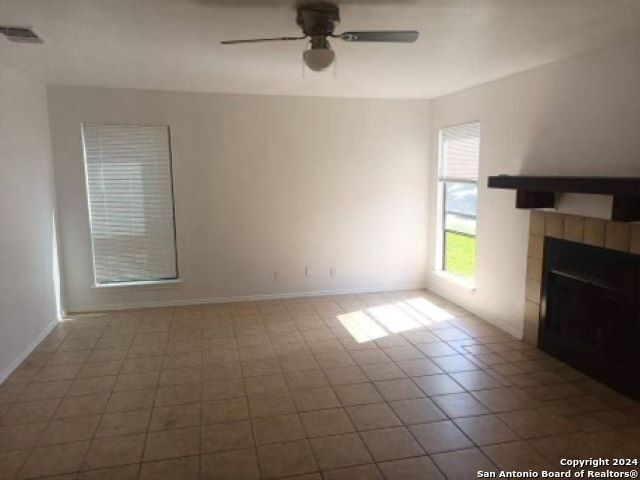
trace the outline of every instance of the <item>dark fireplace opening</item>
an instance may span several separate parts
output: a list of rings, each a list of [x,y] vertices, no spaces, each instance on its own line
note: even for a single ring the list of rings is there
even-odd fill
[[[540,348],[577,369],[630,396],[640,400],[640,312],[639,308],[640,284],[640,256],[576,243],[546,236],[544,248],[543,277],[539,334],[539,344]]]

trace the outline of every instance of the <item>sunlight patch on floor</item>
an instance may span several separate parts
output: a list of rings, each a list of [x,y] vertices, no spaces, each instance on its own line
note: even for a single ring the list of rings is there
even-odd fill
[[[454,318],[453,314],[429,301],[420,297],[403,301],[381,305],[338,315],[336,317],[357,343],[363,343],[385,337],[391,334],[399,333],[417,329],[424,326],[446,321]]]

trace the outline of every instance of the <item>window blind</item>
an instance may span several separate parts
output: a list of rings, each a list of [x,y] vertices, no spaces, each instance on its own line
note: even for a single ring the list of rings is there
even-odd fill
[[[478,175],[479,152],[480,140],[480,122],[474,122],[462,125],[446,127],[441,130],[440,146],[441,150],[440,155],[441,162],[440,171],[440,176],[442,180],[448,180],[477,181]]]
[[[88,192],[95,281],[99,285],[128,282],[158,281],[176,279],[178,275],[175,234],[172,170],[168,127],[124,126],[85,124],[83,128],[87,188]]]

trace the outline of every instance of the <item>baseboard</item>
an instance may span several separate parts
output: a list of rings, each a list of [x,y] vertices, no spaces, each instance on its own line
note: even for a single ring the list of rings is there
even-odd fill
[[[418,283],[406,285],[347,289],[336,290],[314,291],[293,292],[274,294],[263,294],[243,296],[205,298],[198,299],[176,300],[170,300],[158,302],[140,302],[115,306],[110,305],[88,306],[78,306],[69,309],[69,313],[90,313],[107,311],[126,310],[145,308],[175,307],[192,305],[213,304],[229,303],[251,301],[285,299],[305,297],[367,293],[381,293],[393,291],[419,290],[426,288],[426,283],[422,282]]]
[[[2,384],[13,372],[33,351],[40,343],[55,327],[59,322],[61,318],[57,317],[44,328],[40,333],[27,347],[11,364],[0,373],[0,384]]]

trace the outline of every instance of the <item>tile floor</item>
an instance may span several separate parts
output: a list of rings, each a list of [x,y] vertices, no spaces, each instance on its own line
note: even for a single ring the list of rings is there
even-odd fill
[[[640,457],[640,406],[427,291],[414,291],[104,313],[70,316],[50,334],[0,388],[0,479],[27,478],[85,479],[328,479],[476,479],[476,471],[558,469],[560,458],[615,457]]]

